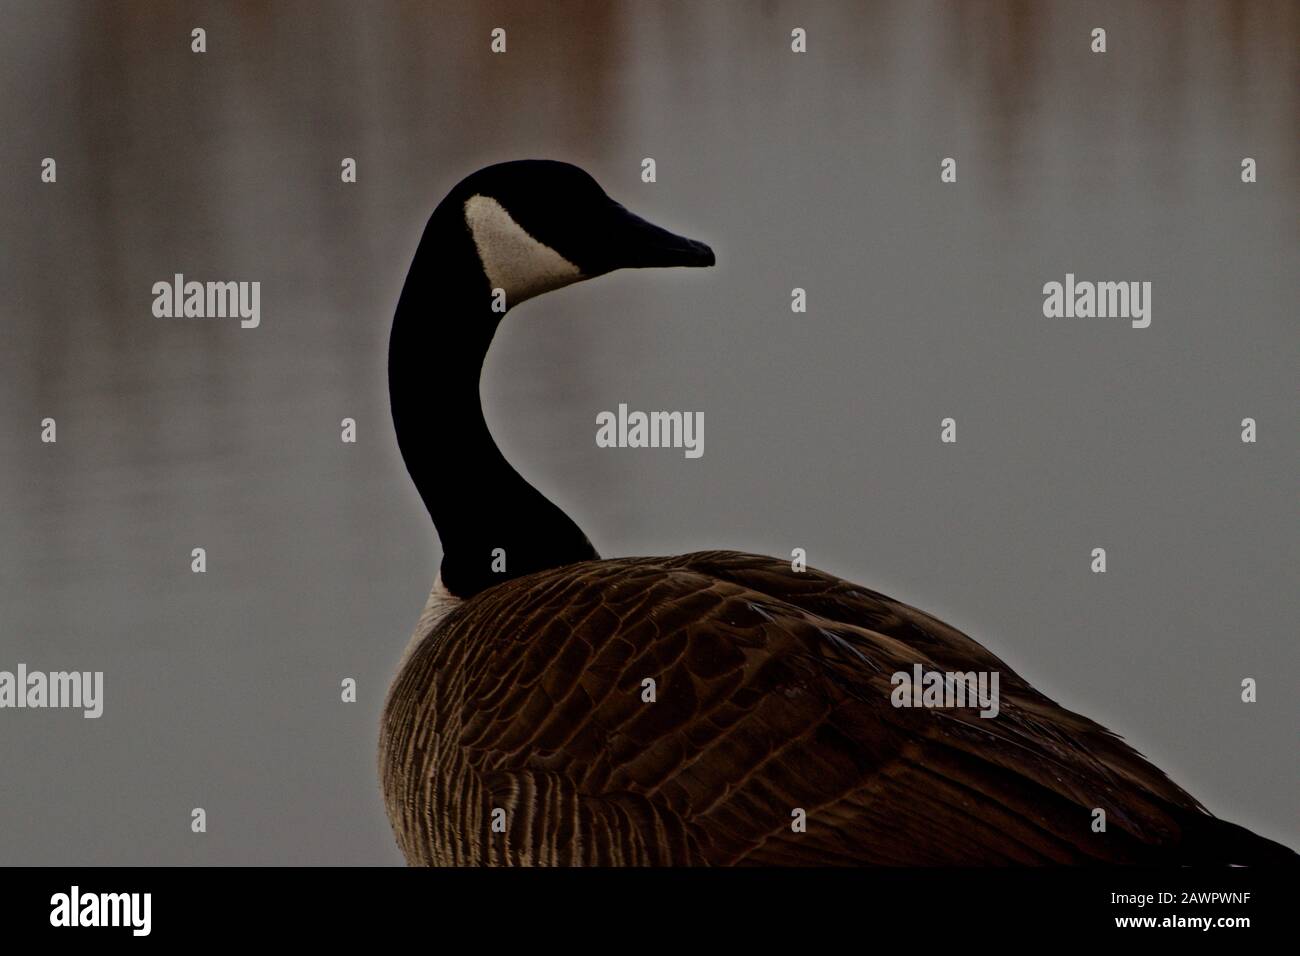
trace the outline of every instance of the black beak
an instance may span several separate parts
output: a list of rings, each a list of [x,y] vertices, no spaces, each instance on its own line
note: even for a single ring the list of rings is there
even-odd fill
[[[608,271],[619,268],[690,267],[712,267],[716,260],[712,249],[704,243],[678,235],[644,220],[616,202],[611,202],[607,236],[608,245],[604,252],[608,257]]]

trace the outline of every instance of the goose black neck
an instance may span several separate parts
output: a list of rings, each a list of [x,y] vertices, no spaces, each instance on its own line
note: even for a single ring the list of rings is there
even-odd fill
[[[501,315],[492,311],[490,287],[457,204],[448,200],[434,213],[418,249],[399,300],[389,344],[389,390],[394,427],[403,460],[436,527],[443,549],[441,581],[454,596],[468,597],[504,580],[536,571],[599,557],[584,534],[572,520],[528,483],[507,462],[493,440],[484,420],[479,393],[479,374]]]

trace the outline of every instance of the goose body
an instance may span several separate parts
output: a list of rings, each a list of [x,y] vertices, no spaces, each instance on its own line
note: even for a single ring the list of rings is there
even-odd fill
[[[430,219],[399,303],[390,350],[390,389],[399,446],[443,541],[443,567],[384,704],[380,744],[380,781],[397,842],[409,863],[431,865],[946,865],[1292,861],[1292,851],[1216,818],[1113,733],[1047,699],[971,638],[915,608],[828,574],[759,555],[718,551],[659,558],[600,559],[578,526],[513,472],[482,425],[477,377],[499,317],[487,305],[503,289],[508,303],[626,266],[712,265],[712,251],[642,221],[608,199],[588,175],[568,164],[528,161],[485,168],[457,186]],[[974,708],[896,707],[894,674],[922,671],[997,674],[1000,700],[993,718]],[[508,555],[509,574],[492,569],[498,547]],[[452,462],[438,458],[442,447],[462,448]],[[1094,829],[1097,808],[1105,811],[1105,832]]]

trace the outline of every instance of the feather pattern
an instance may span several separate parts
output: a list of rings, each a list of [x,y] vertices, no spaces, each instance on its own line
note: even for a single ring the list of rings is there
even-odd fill
[[[614,865],[939,865],[1194,861],[1218,851],[1203,835],[1220,822],[1113,733],[1040,695],[996,657],[962,633],[907,605],[824,573],[756,555],[716,550],[673,557],[590,561],[544,571],[497,584],[459,605],[418,640],[389,692],[381,738],[381,778],[397,841],[411,864]],[[919,662],[927,670],[1000,672],[1000,713],[986,720],[974,710],[896,708],[890,702],[890,676]],[[1106,810],[1107,831],[1092,831],[1092,810]],[[646,678],[656,681],[656,700],[641,699]],[[807,813],[804,833],[790,825],[798,808]]]

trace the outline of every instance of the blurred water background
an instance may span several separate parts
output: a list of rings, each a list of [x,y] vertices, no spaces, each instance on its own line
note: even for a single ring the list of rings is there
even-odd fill
[[[385,348],[393,308],[428,212],[461,176],[489,162],[538,155],[577,162],[635,212],[715,246],[715,271],[621,273],[530,302],[509,316],[488,360],[482,391],[496,439],[519,470],[573,515],[607,556],[730,547],[783,555],[803,546],[811,563],[925,608],[978,638],[1049,695],[1117,730],[1216,812],[1297,846],[1297,756],[1296,313],[1300,6],[1293,3],[744,3],[3,3],[0,14],[0,668],[104,670],[105,716],[23,710],[0,712],[0,863],[398,863],[374,773],[379,704],[438,565],[437,540],[397,456],[386,405]],[[262,326],[153,318],[151,285],[174,275],[262,282]],[[618,405],[704,411],[706,454],[596,449],[594,415]],[[1065,276],[1154,282],[1152,325],[1043,319],[1041,286]],[[939,161],[958,159],[958,184],[939,184]],[[1238,701],[1245,676],[1261,681],[1257,705]],[[1095,546],[1108,548],[1109,573],[1088,573]],[[958,445],[938,442],[944,416],[958,420]],[[1244,416],[1259,421],[1259,444],[1238,441]],[[1259,183],[1240,183],[1241,157],[1258,160]],[[792,287],[808,289],[808,314],[790,313]],[[1108,29],[1108,53],[1089,52],[1092,27]],[[207,809],[208,833],[190,833],[190,808]],[[808,54],[790,53],[792,27],[808,30]],[[358,704],[339,702],[342,678],[358,680]],[[339,442],[343,417],[357,419],[359,443]],[[358,159],[358,183],[340,183],[342,158]],[[38,181],[45,156],[58,160],[57,185]],[[488,51],[495,26],[508,29],[508,53]],[[39,443],[44,417],[57,419],[58,444]],[[190,550],[207,549],[207,574],[190,573]],[[206,29],[208,53],[190,53],[191,28]],[[658,183],[639,181],[645,156],[657,159]]]

